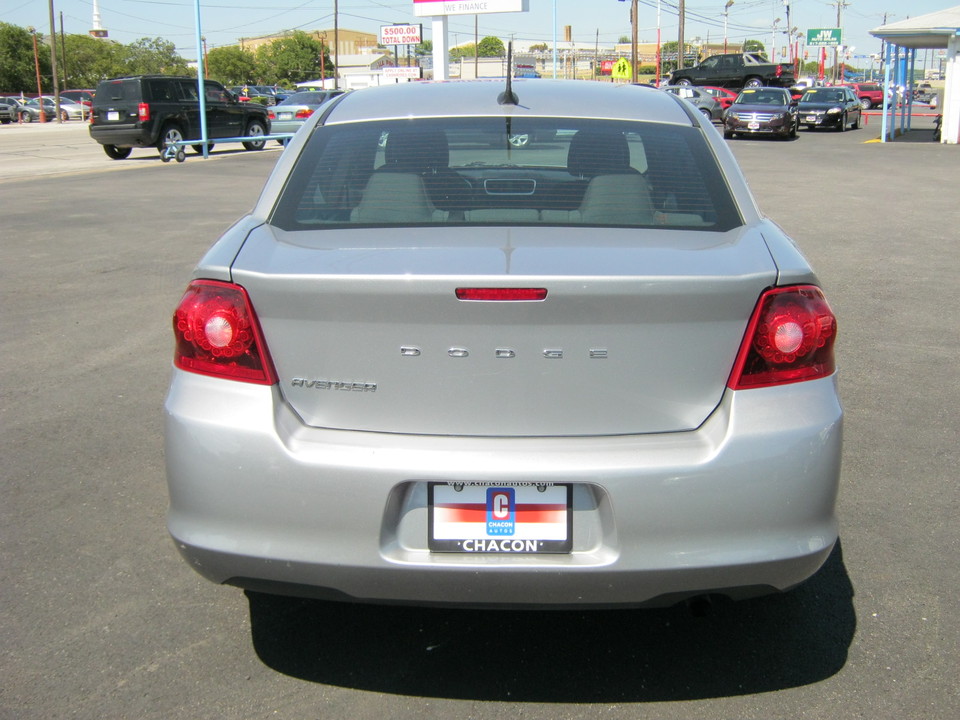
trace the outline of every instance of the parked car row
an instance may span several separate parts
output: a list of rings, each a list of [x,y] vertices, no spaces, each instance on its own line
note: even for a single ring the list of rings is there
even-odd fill
[[[703,87],[667,86],[662,89],[687,100],[709,119],[722,122],[724,138],[731,139],[739,135],[765,134],[793,139],[801,126],[811,130],[817,128],[831,128],[841,131],[851,128],[856,129],[860,127],[864,105],[853,88],[845,86],[809,88],[797,99],[790,89],[770,87],[746,88],[736,95],[726,108],[722,108],[720,101]],[[730,99],[722,88],[716,88],[724,100]]]
[[[291,94],[278,86],[272,86],[252,85],[248,84],[246,85],[231,86],[230,90],[237,98],[241,102],[247,102],[254,98],[266,98],[267,102],[264,104],[271,105],[280,104]]]
[[[56,98],[51,95],[44,95],[39,98],[28,98],[16,96],[0,97],[0,121],[4,124],[15,122],[29,123],[40,121],[41,102],[45,119],[50,120],[56,120]],[[65,121],[79,119],[87,119],[89,115],[93,92],[86,90],[67,90],[60,93],[60,120]]]

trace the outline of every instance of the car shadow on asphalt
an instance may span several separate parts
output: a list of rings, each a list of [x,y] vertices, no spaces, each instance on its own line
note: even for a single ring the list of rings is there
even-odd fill
[[[253,646],[261,661],[278,672],[310,682],[369,691],[411,696],[488,701],[583,703],[655,702],[711,698],[768,692],[815,683],[832,676],[844,666],[856,627],[852,588],[839,543],[819,574],[791,592],[747,601],[714,603],[704,615],[684,606],[655,610],[511,611],[409,608],[295,599],[248,592]]]

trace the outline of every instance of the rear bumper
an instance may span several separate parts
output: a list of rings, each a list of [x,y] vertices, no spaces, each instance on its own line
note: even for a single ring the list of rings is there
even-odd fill
[[[166,460],[170,494],[169,529],[180,552],[194,569],[214,582],[279,592],[372,601],[426,604],[587,606],[660,604],[711,591],[737,597],[790,588],[812,575],[828,557],[838,535],[834,511],[840,467],[842,415],[833,378],[781,387],[726,394],[715,414],[696,432],[646,436],[571,438],[469,438],[390,435],[305,428],[280,400],[276,389],[242,384],[175,371],[166,403]],[[438,554],[427,551],[427,481],[479,481],[504,483],[538,481],[574,483],[574,552],[563,555]]]
[[[810,127],[839,127],[842,123],[843,117],[842,113],[829,114],[819,113],[810,113],[806,114],[800,113],[800,124]]]
[[[113,145],[117,147],[131,147],[136,148],[156,146],[158,140],[157,136],[151,133],[149,129],[135,125],[127,125],[119,126],[91,124],[89,128],[90,137],[102,145]]]

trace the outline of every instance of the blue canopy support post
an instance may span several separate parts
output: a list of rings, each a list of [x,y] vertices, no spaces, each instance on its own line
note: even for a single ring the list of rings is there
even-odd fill
[[[911,47],[909,59],[908,81],[905,86],[906,90],[905,104],[907,105],[906,110],[906,115],[907,131],[912,130],[912,118],[914,91],[916,56],[917,50]]]
[[[887,43],[885,50],[886,56],[884,60],[884,94],[882,110],[881,142],[887,142],[888,129],[890,117],[890,99],[891,81],[892,43]]]
[[[200,123],[203,156],[205,160],[209,157],[207,118],[206,113],[205,78],[205,64],[202,50],[203,46],[201,27],[200,0],[195,0],[195,16],[197,59],[197,77]]]
[[[896,93],[895,95],[894,116],[894,130],[891,139],[895,138],[898,129],[902,134],[903,128],[903,105],[898,94],[905,81],[905,50],[896,45],[896,52],[895,75],[894,81]]]

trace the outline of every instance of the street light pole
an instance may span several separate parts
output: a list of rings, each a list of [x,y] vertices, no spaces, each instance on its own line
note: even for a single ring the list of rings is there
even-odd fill
[[[46,122],[46,117],[43,104],[38,48],[37,44],[36,29],[31,26],[26,29],[31,33],[33,40],[33,48],[36,72],[37,94],[39,109],[39,121],[42,123]]]

